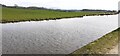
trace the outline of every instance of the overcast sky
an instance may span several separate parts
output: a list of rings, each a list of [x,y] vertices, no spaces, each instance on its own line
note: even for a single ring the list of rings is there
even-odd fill
[[[25,6],[26,7],[31,6],[44,7],[58,9],[100,9],[113,10],[117,10],[118,8],[118,3],[120,0],[0,0],[0,3],[3,4],[7,5],[12,6],[15,4],[17,4],[19,6]]]

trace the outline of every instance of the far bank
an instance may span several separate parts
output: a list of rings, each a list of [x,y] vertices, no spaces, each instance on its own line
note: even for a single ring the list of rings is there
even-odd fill
[[[61,11],[47,10],[41,10],[35,9],[37,10],[31,9],[27,9],[13,8],[9,8],[3,7],[2,10],[2,20],[0,22],[3,23],[12,23],[16,22],[29,21],[35,21],[50,20],[54,20],[66,18],[73,18],[77,17],[90,16],[97,16],[102,15],[100,16],[105,15],[113,15],[116,13],[112,12],[89,12],[91,11],[87,12],[67,12]]]

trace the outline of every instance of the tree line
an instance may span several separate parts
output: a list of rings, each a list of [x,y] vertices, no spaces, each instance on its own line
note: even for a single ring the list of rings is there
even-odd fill
[[[107,10],[95,9],[88,9],[76,10],[69,10],[57,9],[51,9],[43,7],[34,7],[36,6],[25,7],[19,6],[16,4],[13,6],[7,6],[3,4],[0,4],[0,6],[10,8],[16,8],[27,9],[31,9],[36,10],[37,9],[48,10],[52,10],[64,12],[82,12],[80,11],[89,12],[111,12],[120,13],[120,9],[119,11],[113,10]]]

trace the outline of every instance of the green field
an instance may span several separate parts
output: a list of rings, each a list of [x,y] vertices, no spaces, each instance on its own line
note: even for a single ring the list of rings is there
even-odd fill
[[[4,8],[6,7],[2,8],[2,20],[0,22],[4,23],[11,22],[27,21],[33,21],[48,20],[52,20],[64,18],[78,17],[86,15],[92,15],[101,14],[105,14],[102,12],[63,12],[51,10],[41,10],[43,9],[39,10],[27,9],[22,9],[18,8],[20,9],[16,8]]]
[[[112,31],[114,32],[109,33],[97,40],[93,42],[92,42],[85,46],[77,50],[72,53],[71,52],[71,56],[73,54],[106,54],[106,52],[107,52],[113,48],[114,46],[118,45],[118,41],[119,43],[118,38],[120,36],[119,31],[120,33],[120,28],[117,28],[119,29]]]

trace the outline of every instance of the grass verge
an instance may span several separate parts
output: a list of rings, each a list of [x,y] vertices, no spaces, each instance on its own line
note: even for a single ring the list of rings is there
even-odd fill
[[[113,32],[107,34],[99,39],[93,42],[92,42],[85,46],[77,50],[70,54],[70,55],[74,54],[106,54],[106,52],[107,52],[113,48],[114,45],[115,47],[118,43],[118,34],[120,37],[120,34],[117,33],[120,32],[120,28],[116,29],[118,30],[111,31]],[[74,56],[75,56],[76,55],[74,55]]]

